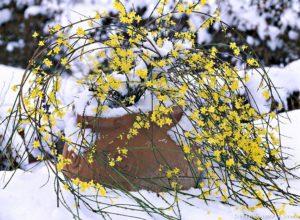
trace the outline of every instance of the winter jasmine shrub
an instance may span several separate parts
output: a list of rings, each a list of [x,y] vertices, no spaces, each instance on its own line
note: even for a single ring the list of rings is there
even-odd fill
[[[281,145],[279,116],[273,111],[266,112],[257,106],[247,85],[251,75],[243,74],[227,61],[226,56],[235,59],[242,63],[244,68],[252,68],[261,75],[261,83],[257,89],[270,106],[278,95],[263,67],[255,57],[250,56],[251,52],[246,45],[239,45],[235,42],[200,46],[196,44],[197,37],[195,28],[178,27],[176,21],[192,14],[202,14],[208,17],[198,28],[206,29],[217,23],[225,34],[229,28],[222,21],[218,10],[212,15],[206,15],[200,12],[206,1],[185,4],[181,1],[176,2],[175,7],[169,7],[168,1],[158,1],[150,17],[142,17],[135,10],[127,11],[121,1],[114,1],[114,7],[118,12],[118,16],[110,18],[114,21],[106,25],[104,21],[108,16],[100,12],[64,27],[59,24],[52,27],[50,36],[44,38],[37,33],[32,36],[39,41],[39,48],[31,60],[23,79],[15,107],[10,114],[18,119],[15,128],[27,128],[28,150],[40,160],[46,159],[50,170],[57,173],[57,194],[62,203],[67,206],[60,190],[62,186],[74,195],[77,206],[83,204],[93,211],[105,216],[119,213],[109,213],[103,207],[115,205],[100,202],[96,196],[109,197],[108,187],[100,182],[78,178],[69,178],[60,174],[72,161],[62,155],[57,145],[58,140],[62,140],[78,155],[88,152],[88,163],[93,164],[96,159],[95,141],[98,135],[89,131],[84,121],[74,125],[73,130],[63,129],[62,120],[71,123],[70,113],[97,118],[118,116],[126,114],[139,113],[130,129],[119,137],[126,143],[139,134],[141,129],[149,129],[153,123],[159,127],[171,125],[174,120],[171,115],[175,108],[180,109],[183,113],[182,119],[169,132],[190,165],[191,178],[194,182],[195,192],[184,191],[178,179],[183,175],[179,168],[160,163],[159,174],[168,179],[170,186],[166,188],[173,201],[165,200],[167,207],[162,209],[130,192],[116,186],[111,187],[111,191],[122,190],[124,194],[138,202],[136,207],[121,207],[160,215],[169,219],[180,219],[180,212],[176,208],[178,199],[198,198],[206,201],[217,200],[227,204],[237,205],[250,212],[262,207],[268,208],[278,219],[284,212],[282,204],[288,203],[296,205],[299,201],[299,196],[289,191],[288,180],[293,177],[293,168],[286,167],[285,162],[287,158]],[[107,154],[108,166],[113,168],[123,163],[128,154],[128,150],[125,144],[122,148],[116,146],[116,156]],[[68,72],[73,72],[73,100],[65,100],[66,93],[62,92],[62,86]],[[30,84],[28,92],[23,89],[26,84]],[[98,36],[104,30],[107,34]]]

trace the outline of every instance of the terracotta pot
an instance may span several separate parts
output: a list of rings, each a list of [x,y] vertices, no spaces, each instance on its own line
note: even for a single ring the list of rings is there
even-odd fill
[[[182,115],[182,111],[176,108],[171,115],[173,121],[172,125],[160,127],[151,122],[149,129],[139,129],[139,134],[128,140],[127,141],[126,135],[132,126],[137,114],[129,114],[121,117],[111,118],[99,118],[78,116],[77,121],[81,123],[85,122],[87,128],[91,128],[96,132],[100,132],[100,137],[96,142],[96,150],[93,164],[88,164],[87,159],[89,152],[85,152],[82,156],[78,155],[72,151],[68,151],[68,146],[64,145],[63,157],[71,159],[72,163],[64,168],[65,175],[71,178],[79,177],[82,180],[86,181],[93,180],[110,187],[131,190],[148,189],[154,191],[161,191],[171,189],[170,179],[166,178],[165,172],[161,171],[161,165],[173,169],[176,167],[180,169],[180,176],[175,180],[182,186],[182,190],[192,187],[195,183],[192,177],[189,164],[185,158],[181,148],[168,136],[167,131],[179,121]],[[127,156],[113,167],[109,166],[108,161],[108,153],[112,158],[118,155],[117,147],[128,149]],[[123,139],[118,138],[121,134],[125,134]]]

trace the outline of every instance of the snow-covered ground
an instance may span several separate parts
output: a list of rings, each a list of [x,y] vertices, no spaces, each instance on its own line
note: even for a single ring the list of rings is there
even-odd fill
[[[57,202],[55,190],[55,175],[47,170],[49,169],[42,163],[27,171],[19,170],[7,172],[0,172],[0,220],[33,220],[48,219],[60,220],[72,219],[72,215],[61,205],[57,208]],[[244,216],[242,211],[235,207],[230,207],[217,202],[212,202],[207,205],[202,201],[198,200],[189,200],[194,206],[189,205],[184,202],[179,202],[181,210],[182,219],[226,219],[230,220],[235,219],[248,219]],[[283,136],[283,145],[290,149],[287,151],[292,155],[289,162],[295,164],[300,164],[300,138],[299,134],[300,126],[300,109],[287,113],[291,121],[282,119],[282,133],[287,136]],[[115,204],[135,204],[134,201],[124,196],[112,192],[108,192],[107,197],[103,197],[98,200],[101,202],[112,202]],[[131,215],[146,219],[163,219],[158,216],[150,216],[144,213],[130,211],[113,207],[105,211],[117,212],[121,214]],[[282,219],[297,219],[300,215],[300,207],[292,207],[286,206],[286,216]],[[158,206],[163,206],[163,202],[157,197],[156,193],[141,191],[140,193]],[[87,210],[82,206],[80,210],[80,217],[85,220],[99,219],[100,217]],[[64,190],[63,194],[70,207],[74,207],[74,199],[71,194]],[[300,180],[292,180],[291,185],[292,189],[300,193]],[[274,219],[266,210],[259,210],[258,213],[265,219]],[[128,219],[128,217],[121,217],[112,215],[113,219]],[[3,189],[6,183],[14,173],[15,175],[7,186]],[[300,169],[298,173],[300,176]]]
[[[48,177],[48,171],[45,165],[41,164],[32,170],[27,172],[20,170],[16,172],[11,183],[5,189],[0,191],[0,219],[11,220],[16,220],[20,219],[25,220],[55,219],[56,220],[71,219],[72,215],[63,207],[60,205],[57,209],[56,195],[54,189],[54,176],[51,172],[49,180]],[[238,215],[233,208],[227,207],[218,203],[211,203],[208,205],[201,201],[197,201],[195,208],[184,203],[180,204],[183,219],[197,219],[200,215],[204,219],[217,219],[218,217],[222,217],[222,219],[235,219]],[[157,216],[150,216],[144,213],[129,211],[125,209],[110,208],[106,211],[134,216],[146,219],[162,219]],[[135,204],[135,202],[127,198],[111,192],[107,194],[107,198],[101,198],[100,202],[107,201],[110,196],[112,201],[115,205],[120,204]],[[100,217],[90,212],[83,207],[80,211],[81,218],[85,220],[99,219]],[[158,206],[162,201],[157,197],[156,193],[141,191],[144,196]],[[5,183],[14,172],[0,172],[0,187],[3,187]],[[74,201],[71,194],[65,192],[66,199],[71,206]],[[121,217],[112,215],[113,219],[128,219],[128,217]]]

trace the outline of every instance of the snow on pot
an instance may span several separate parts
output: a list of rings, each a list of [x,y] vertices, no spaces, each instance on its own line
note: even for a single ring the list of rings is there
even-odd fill
[[[74,178],[78,177],[84,181],[95,181],[111,187],[115,187],[129,190],[146,189],[154,191],[159,191],[174,188],[172,185],[171,177],[165,174],[163,169],[175,170],[178,174],[176,182],[184,189],[190,188],[196,184],[191,174],[190,163],[185,159],[185,155],[180,147],[167,133],[180,119],[183,113],[180,108],[176,107],[170,115],[173,121],[170,125],[165,125],[161,127],[151,121],[148,128],[140,128],[138,134],[129,139],[126,138],[137,118],[141,117],[140,114],[128,114],[120,117],[108,118],[98,118],[90,116],[77,115],[77,123],[85,124],[85,128],[90,128],[95,132],[99,132],[100,136],[95,143],[95,157],[92,162],[89,162],[90,151],[85,152],[83,155],[79,155],[73,151],[68,149],[68,145],[65,145],[63,155],[67,159],[71,159],[71,164],[66,165],[63,172],[69,177]]]

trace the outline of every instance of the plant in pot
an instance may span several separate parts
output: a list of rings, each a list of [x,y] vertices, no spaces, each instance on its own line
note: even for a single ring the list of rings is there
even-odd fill
[[[134,10],[128,11],[121,2],[115,0],[115,7],[119,13],[108,26],[102,21],[106,18],[98,14],[64,27],[57,25],[51,29],[52,35],[45,40],[47,46],[40,48],[35,54],[23,78],[16,113],[22,114],[22,123],[30,123],[33,130],[33,146],[43,157],[47,157],[51,169],[56,173],[62,171],[65,176],[57,175],[58,184],[62,184],[94,212],[97,208],[89,206],[90,202],[100,202],[83,194],[79,189],[95,188],[104,197],[107,188],[120,190],[136,200],[144,211],[158,214],[171,219],[177,214],[168,214],[153,204],[143,201],[130,192],[145,189],[159,192],[168,191],[173,196],[175,205],[179,195],[206,200],[213,200],[221,197],[222,203],[239,204],[250,210],[263,206],[267,208],[279,218],[279,214],[273,201],[277,198],[286,198],[292,201],[299,201],[299,196],[284,189],[272,179],[292,174],[285,164],[279,139],[278,127],[271,124],[269,119],[277,117],[275,112],[261,112],[247,86],[248,76],[242,75],[230,61],[234,58],[249,68],[254,68],[261,76],[260,90],[263,97],[271,103],[277,93],[263,68],[258,69],[258,61],[252,57],[246,46],[239,46],[234,43],[227,45],[196,45],[197,28],[207,28],[215,23],[221,25],[225,34],[227,26],[221,21],[217,12],[198,27],[183,26],[179,30],[176,22],[186,14],[205,15],[198,10],[201,4],[184,4],[180,1],[170,8],[166,1],[159,1],[148,18],[142,18]],[[62,155],[58,150],[55,144],[59,138],[65,142]],[[64,133],[59,129],[62,117],[66,121]],[[22,86],[26,83],[31,83],[29,92],[23,91]],[[73,72],[73,77],[64,77],[67,72]],[[196,192],[184,191],[192,187],[196,188]],[[107,34],[99,36],[98,32]],[[74,113],[76,117],[68,117]],[[105,210],[97,210],[103,214]]]

